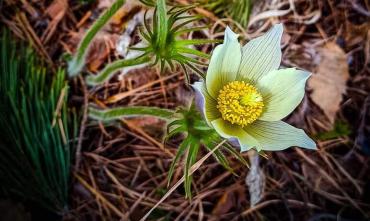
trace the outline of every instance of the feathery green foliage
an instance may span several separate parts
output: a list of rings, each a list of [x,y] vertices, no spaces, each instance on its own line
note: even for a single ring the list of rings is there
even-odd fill
[[[1,38],[0,109],[0,185],[7,195],[15,196],[37,203],[41,206],[55,212],[63,212],[67,205],[70,170],[70,155],[69,132],[67,105],[68,88],[64,71],[59,69],[56,74],[48,73],[31,49],[14,42],[7,31],[3,31]]]
[[[141,34],[143,41],[141,44],[145,46],[132,47],[131,49],[144,52],[142,56],[150,56],[153,60],[153,65],[160,64],[162,72],[167,65],[172,69],[174,69],[176,63],[182,66],[188,78],[187,68],[189,68],[203,77],[203,71],[198,67],[206,65],[205,63],[197,60],[196,57],[200,58],[209,59],[209,55],[193,48],[196,45],[219,42],[218,40],[200,39],[181,39],[180,36],[194,31],[198,31],[203,29],[206,27],[187,27],[187,25],[201,19],[201,17],[185,14],[194,7],[193,5],[187,6],[175,6],[168,10],[166,8],[165,0],[158,0],[154,12],[152,24],[149,24],[146,18],[146,13],[144,17],[144,29],[141,29]]]
[[[85,58],[92,40],[98,32],[120,8],[125,2],[125,0],[116,0],[111,7],[104,12],[94,23],[87,32],[80,43],[76,52],[72,59],[68,64],[68,73],[70,77],[73,77],[79,74],[81,70],[85,64]]]
[[[170,183],[173,175],[175,166],[183,155],[185,155],[185,162],[184,169],[185,179],[184,186],[186,197],[192,198],[191,189],[192,176],[190,175],[190,169],[196,161],[200,147],[204,146],[207,150],[212,151],[215,146],[222,141],[222,139],[213,128],[210,128],[193,105],[188,109],[184,108],[178,110],[173,121],[168,124],[168,133],[165,140],[167,140],[176,135],[184,135],[185,137],[179,147],[175,157],[170,167],[168,175],[168,184]],[[221,149],[217,149],[213,155],[220,164],[228,170],[232,172],[232,170],[226,157]],[[248,164],[241,155],[229,144],[225,143],[222,148],[233,155],[241,162],[246,165]]]
[[[202,0],[201,4],[207,9],[215,13],[216,15],[221,16],[229,16],[234,20],[244,27],[248,26],[249,17],[251,12],[252,6],[252,0]]]

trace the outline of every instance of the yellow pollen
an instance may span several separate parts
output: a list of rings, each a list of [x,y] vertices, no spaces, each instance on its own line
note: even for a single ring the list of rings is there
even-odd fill
[[[233,81],[224,86],[220,91],[217,100],[217,107],[220,112],[223,119],[228,121],[233,124],[237,124],[243,127],[253,122],[258,119],[262,112],[264,106],[262,97],[255,87],[243,81]]]

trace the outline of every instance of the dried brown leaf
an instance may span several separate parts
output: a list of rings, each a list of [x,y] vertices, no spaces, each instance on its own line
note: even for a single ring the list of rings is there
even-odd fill
[[[225,214],[230,211],[230,209],[234,206],[235,202],[235,199],[234,190],[227,190],[229,191],[225,191],[225,193],[221,196],[212,212],[213,215],[220,215]]]
[[[244,208],[243,204],[244,205],[247,204],[247,198],[245,193],[245,189],[244,185],[242,185],[236,184],[238,185],[229,186],[219,198],[217,198],[217,202],[215,206],[212,211],[212,216],[210,220],[209,218],[209,221],[213,221],[218,220],[220,216],[228,213],[231,211],[235,211],[237,209]]]
[[[368,30],[370,30],[370,21],[362,24],[358,25],[348,22],[346,22],[346,30],[344,33],[345,38],[347,46],[347,47],[351,47],[361,43],[364,42],[367,37]]]
[[[67,11],[68,7],[68,1],[66,0],[54,0],[50,6],[46,9],[46,14],[52,19],[49,23],[47,28],[43,34],[41,38],[44,44],[48,42],[51,38],[55,32],[58,25],[65,15]]]
[[[89,71],[96,73],[101,67],[102,69],[103,64],[106,63],[110,55],[112,50],[114,50],[115,45],[118,39],[118,35],[113,33],[104,32],[100,33],[99,33],[95,40],[93,42],[87,57],[87,66]]]
[[[346,90],[346,83],[349,77],[349,70],[347,61],[347,57],[344,51],[335,43],[329,41],[323,48],[319,50],[320,60],[316,72],[309,81],[309,87],[313,89],[313,93],[311,95],[312,100],[322,109],[329,119],[331,124],[333,124],[335,120],[335,116],[337,112],[340,108],[340,104],[342,100],[342,96]]]

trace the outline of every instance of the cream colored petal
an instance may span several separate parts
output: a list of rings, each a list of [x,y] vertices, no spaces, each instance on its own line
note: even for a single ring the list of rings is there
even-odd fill
[[[238,73],[237,80],[247,80],[253,83],[257,82],[258,80],[270,71],[278,69],[280,65],[281,59],[281,49],[280,44],[283,31],[283,24],[276,24],[268,32],[261,36],[252,40],[245,45],[242,49],[242,57],[240,67]]]
[[[219,135],[224,138],[228,139],[232,138],[236,138],[238,140],[241,150],[241,152],[246,151],[254,147],[255,147],[259,146],[258,142],[244,130],[238,125],[232,124],[226,121],[221,118],[211,121],[212,125]]]
[[[302,100],[304,96],[305,90],[305,84],[310,75],[310,73],[293,68],[277,70],[271,72],[264,76],[257,84],[257,86],[262,94],[264,101],[264,110],[262,114],[259,119],[266,121],[276,121],[280,120],[290,114],[299,104]]]
[[[298,129],[286,123],[281,121],[277,121],[271,122],[257,120],[250,125],[243,128],[244,130],[258,141],[262,150],[275,151],[283,150],[292,146],[296,146],[309,149],[316,149],[316,145],[314,141],[306,135],[306,134],[302,129]]]
[[[238,35],[231,31],[231,30],[228,26],[225,31],[224,41],[223,44],[219,45],[214,49],[207,72],[206,81],[207,90],[212,97],[217,98],[219,92],[222,87],[227,83],[235,80],[237,72],[238,71],[241,59],[241,47],[238,41]]]
[[[198,107],[200,107],[207,122],[211,127],[211,121],[218,119],[221,115],[218,110],[217,107],[217,101],[209,95],[205,86],[205,84],[202,80],[201,82],[195,82],[192,86],[196,91],[196,102]]]

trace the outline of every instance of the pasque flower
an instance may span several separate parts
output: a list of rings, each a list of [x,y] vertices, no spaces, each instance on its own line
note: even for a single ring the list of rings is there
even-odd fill
[[[205,81],[194,82],[193,86],[201,95],[203,113],[208,124],[212,127],[223,137],[228,139],[237,138],[242,152],[251,149],[275,151],[285,149],[292,146],[297,146],[316,150],[316,143],[307,136],[303,130],[294,127],[280,120],[292,112],[299,104],[304,97],[306,81],[311,73],[293,68],[279,69],[281,58],[281,52],[280,43],[283,30],[282,24],[278,24],[265,34],[248,42],[245,46],[241,47],[238,41],[238,36],[227,27],[225,33],[224,42],[214,49],[208,69]]]

